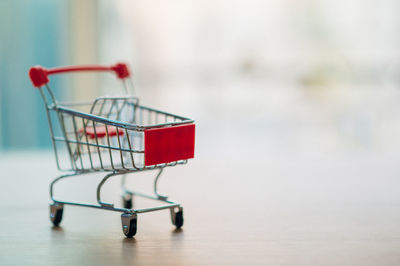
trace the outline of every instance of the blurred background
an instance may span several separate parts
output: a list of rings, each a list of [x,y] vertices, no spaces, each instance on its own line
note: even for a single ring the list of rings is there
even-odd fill
[[[95,265],[118,265],[135,258],[147,265],[212,265],[400,265],[400,196],[399,192],[400,120],[400,0],[390,0],[138,0],[0,0],[0,207],[6,215],[0,216],[0,265],[27,264],[54,265],[64,261],[66,265],[82,264],[82,260],[93,259]],[[59,173],[54,162],[45,110],[39,94],[28,79],[28,69],[35,64],[49,67],[84,64],[111,64],[128,62],[141,104],[192,118],[196,121],[196,158],[183,167],[170,167],[160,183],[161,190],[182,201],[185,209],[185,228],[177,234],[170,225],[167,211],[140,216],[137,243],[122,240],[119,216],[70,207],[60,230],[51,230],[47,219],[48,183]],[[113,75],[86,73],[52,76],[50,84],[59,100],[91,100],[100,95],[120,93],[122,88]],[[77,200],[78,196],[93,202],[96,179],[77,178],[56,191],[60,198]],[[105,190],[106,200],[119,203],[119,179],[113,179]],[[151,189],[152,179],[138,178],[133,177],[135,185]]]
[[[241,156],[250,156],[255,149],[272,156],[294,152],[321,153],[356,151],[393,152],[400,149],[400,104],[400,36],[399,2],[395,0],[323,0],[277,0],[267,1],[257,0],[169,1],[91,0],[51,1],[8,0],[0,2],[0,114],[0,150],[4,152],[21,149],[49,149],[51,145],[43,106],[38,93],[31,85],[27,75],[28,69],[35,64],[50,67],[78,64],[110,64],[120,61],[130,63],[138,95],[145,104],[194,118],[198,123],[198,152],[206,154],[214,147],[221,153],[231,154],[241,148]],[[91,99],[101,94],[108,94],[120,85],[107,75],[79,74],[53,78],[51,84],[59,98],[72,100]]]

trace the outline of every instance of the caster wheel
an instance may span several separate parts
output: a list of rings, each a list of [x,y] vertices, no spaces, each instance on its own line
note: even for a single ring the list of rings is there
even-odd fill
[[[124,208],[128,209],[132,209],[133,205],[133,196],[129,194],[122,196],[123,206]]]
[[[61,204],[53,203],[55,204],[50,204],[50,219],[54,226],[58,226],[62,220],[63,214],[63,205]]]
[[[172,222],[176,227],[178,229],[182,227],[184,222],[183,215],[183,210],[181,207],[178,212],[174,213],[176,212],[172,209],[171,210],[171,214]]]
[[[123,232],[127,238],[131,238],[136,235],[137,229],[137,218],[136,214],[126,213],[125,213],[121,215],[122,227]]]
[[[177,229],[181,228],[182,227],[184,222],[183,215],[183,211],[178,211],[175,215],[175,225]]]

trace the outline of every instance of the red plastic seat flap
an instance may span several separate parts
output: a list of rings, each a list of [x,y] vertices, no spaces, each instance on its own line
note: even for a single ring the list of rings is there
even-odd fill
[[[84,128],[79,129],[79,133],[83,133],[85,131],[85,134],[91,139],[95,139],[97,135],[97,138],[102,138],[106,136],[108,130],[108,135],[111,136],[117,136],[117,131],[119,136],[124,135],[124,131],[121,129],[117,130],[117,127],[108,125],[106,131],[106,126],[102,125],[103,126],[96,126],[95,129],[92,127],[86,127],[86,132],[84,129]]]

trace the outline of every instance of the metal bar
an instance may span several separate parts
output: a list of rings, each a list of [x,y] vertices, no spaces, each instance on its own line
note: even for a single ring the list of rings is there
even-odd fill
[[[94,208],[101,209],[118,212],[129,213],[133,213],[134,211],[124,208],[118,208],[105,206],[99,205],[90,204],[74,202],[70,202],[64,201],[54,200],[55,203],[58,203],[68,205],[77,206]]]
[[[101,199],[101,189],[105,182],[111,177],[115,175],[119,175],[117,174],[119,173],[113,172],[109,174],[108,174],[102,179],[97,188],[96,195],[98,204],[99,203],[102,207],[107,206],[113,208],[114,205],[109,203],[102,202]]]
[[[139,108],[143,109],[148,110],[159,113],[170,116],[175,117],[182,120],[191,120],[191,119],[181,116],[170,113],[163,111],[153,108],[141,105],[140,106]]]
[[[123,128],[126,128],[130,130],[144,131],[146,129],[167,126],[171,125],[176,125],[192,123],[195,121],[193,120],[188,120],[172,123],[174,122],[167,123],[148,126],[141,126],[129,123],[118,121],[111,119],[98,116],[91,114],[81,112],[67,108],[63,107],[57,107],[57,110],[65,113],[79,117],[82,117],[86,119],[93,120],[93,121],[109,125],[116,126]]]
[[[125,129],[126,136],[128,143],[131,157],[132,163],[132,165],[135,169],[136,167],[134,162],[133,151],[132,153],[132,148],[129,136],[127,129]]]
[[[105,126],[106,132],[106,136],[108,145],[108,149],[110,157],[110,161],[112,169],[116,169],[114,167],[112,155],[110,142],[108,128],[109,127]]]
[[[65,140],[69,154],[70,158],[71,165],[72,169],[76,169],[79,167],[77,167],[74,159],[73,158],[73,154],[70,145],[68,137],[68,134],[66,133],[65,124],[64,113],[60,113],[60,111],[58,114],[60,122],[61,127],[65,138]]]
[[[156,196],[151,195],[139,192],[130,190],[126,190],[125,192],[129,194],[136,195],[141,197],[164,202],[171,204],[180,204],[174,201],[162,198],[160,198]]]
[[[66,101],[58,102],[59,105],[66,106],[73,106],[86,105],[90,105],[93,107],[99,100],[108,99],[121,99],[119,100],[126,99],[135,99],[137,100],[138,98],[134,96],[100,96],[102,97],[97,97],[94,102],[85,100],[83,101],[72,101],[74,102]],[[89,112],[92,113],[92,111]],[[93,110],[92,108],[91,110]]]
[[[84,127],[83,128],[83,133],[85,136],[87,148],[90,161],[91,167],[93,169],[94,169],[93,162],[92,160],[90,148],[88,138],[86,132],[86,124],[83,118],[82,117],[82,122]]]
[[[106,103],[106,99],[103,99],[101,107],[100,107],[98,115],[101,116],[102,116],[103,111],[105,103]],[[94,104],[93,107],[94,109]]]
[[[99,98],[94,99],[96,100],[91,104],[91,107],[89,113],[92,114],[96,105],[97,105],[97,103],[99,100]]]
[[[134,209],[134,212],[137,213],[143,213],[155,211],[159,210],[168,209],[176,207],[178,207],[181,205],[176,203],[177,204],[171,204],[163,206],[149,208],[139,209]]]
[[[125,168],[124,163],[121,145],[119,133],[119,130],[117,126],[116,129],[117,133],[117,137],[119,148],[120,154],[121,164],[122,168]]]
[[[136,91],[134,84],[132,80],[132,78],[129,78],[128,80],[131,88],[133,89],[131,89],[132,93],[130,94],[135,95],[135,89]]]
[[[79,157],[82,169],[84,169],[81,153],[80,148],[80,144],[78,140],[78,132],[76,124],[75,116],[72,116],[72,120],[75,133],[75,135],[77,142],[77,153]]]
[[[152,125],[151,116],[152,112],[148,110],[148,115],[147,119],[148,121],[148,125]]]
[[[142,150],[133,150],[121,148],[116,147],[112,146],[110,148],[114,150],[120,150],[126,152],[140,153],[144,153],[144,151]],[[57,141],[62,141],[62,142],[66,141],[70,143],[74,143],[74,144],[78,143],[86,145],[86,142],[82,142],[73,140],[66,140],[62,138],[58,137],[53,138]],[[104,148],[106,149],[109,148],[109,147],[105,145],[99,144],[88,143],[89,146]],[[95,132],[95,129],[94,130]]]
[[[124,99],[123,103],[119,109],[117,106],[117,115],[116,119],[119,120],[120,120],[120,116],[122,111],[123,110],[125,105],[126,105],[126,99]]]
[[[139,108],[139,124],[143,125],[143,109],[141,108]]]
[[[68,174],[62,175],[54,179],[50,184],[50,190],[49,188],[50,196],[51,200],[55,201],[54,196],[53,197],[54,193],[54,188],[55,182],[56,184],[59,180],[69,177],[75,176],[78,174],[76,173],[71,173],[73,174]]]
[[[115,105],[116,107],[115,103],[118,101],[114,99],[111,100],[112,103],[109,111],[106,117],[109,118],[110,118],[111,113],[112,115],[112,111],[114,107]]]
[[[57,102],[55,97],[51,89],[48,84],[45,84],[45,86],[47,90],[51,97],[52,101],[53,104],[56,105],[57,105]]]
[[[133,113],[132,115],[133,119],[132,121],[135,125],[136,123],[136,119],[137,121],[136,116],[139,103],[139,101],[137,98],[136,104],[133,104]]]
[[[125,184],[126,186],[126,180],[127,174],[123,174],[121,180],[121,189],[123,193],[122,194],[123,196],[124,194],[127,190]]]
[[[96,145],[97,149],[100,162],[101,168],[104,169],[103,163],[102,161],[100,149],[97,135],[95,123],[93,120],[92,123],[94,131],[95,138],[97,146]]]
[[[72,102],[68,101],[64,101],[57,103],[64,106],[73,106],[88,105],[92,105],[93,103],[93,101],[89,101],[85,100],[86,101],[74,101]]]
[[[128,96],[101,96],[96,98],[96,100],[98,100],[107,99],[105,100],[112,99],[118,100],[127,99],[134,99],[138,100],[138,97],[130,95],[126,95]]]
[[[100,199],[100,190],[102,186],[111,176],[118,175],[119,173],[114,172],[105,176],[98,186],[97,194],[99,205],[83,203],[64,201],[54,199],[54,187],[55,183],[56,183],[62,179],[79,175],[78,173],[75,173],[63,175],[53,180],[50,185],[50,196],[54,203],[77,206],[94,208],[127,213],[142,213],[149,212],[176,207],[180,207],[179,203],[164,199],[157,198],[149,195],[136,192],[129,191],[128,193],[148,198],[155,200],[165,202],[169,204],[167,205],[148,208],[136,209],[133,210],[124,208],[115,208],[113,204],[103,203]]]
[[[127,138],[130,136],[126,135],[127,136],[123,138],[122,141],[122,147],[127,147],[126,142],[127,142]],[[131,110],[129,109],[130,107],[129,103],[126,108],[126,109],[128,109],[123,112],[129,116],[127,117],[132,117],[134,117],[132,116],[134,115],[130,116],[129,111]],[[125,132],[126,134],[127,132],[126,128],[125,130],[124,128]],[[129,122],[131,122],[130,118],[128,121]],[[124,102],[127,103],[126,99]],[[122,113],[122,110],[121,111]]]
[[[168,209],[181,206],[179,205],[181,204],[171,204],[163,206],[148,208],[138,209],[134,209],[118,208],[100,205],[89,204],[85,203],[71,202],[65,201],[53,200],[55,204],[56,203],[67,205],[76,206],[87,207],[100,209],[118,212],[127,213],[143,213],[161,210],[166,209]]]
[[[51,119],[50,110],[44,93],[42,87],[39,88],[39,89],[42,99],[43,99],[46,111],[46,115],[48,122],[53,148],[56,160],[57,168],[61,170],[57,149],[57,147],[54,137],[55,139],[55,135],[53,129],[53,124]]]
[[[165,201],[168,197],[167,195],[163,195],[158,193],[157,186],[158,181],[162,173],[164,168],[160,168],[160,169],[156,177],[155,176],[154,185],[154,194],[160,199],[165,199]]]
[[[129,89],[126,83],[125,79],[122,79],[123,87],[124,87],[124,91],[126,95],[129,95]]]

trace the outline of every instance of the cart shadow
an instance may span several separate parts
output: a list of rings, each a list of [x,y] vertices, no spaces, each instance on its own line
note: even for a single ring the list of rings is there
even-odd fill
[[[122,240],[124,246],[133,246],[137,244],[137,240],[134,238],[124,238],[123,241]]]
[[[51,229],[53,232],[59,232],[60,234],[64,234],[64,230],[63,227],[59,226],[52,226]]]
[[[63,227],[57,226],[52,226],[50,232],[52,240],[58,240],[65,239],[65,232]]]
[[[137,252],[139,247],[138,242],[135,238],[124,238],[122,241],[122,245],[120,250],[121,252],[121,258],[124,264],[130,264],[131,261],[137,259]]]
[[[177,228],[171,231],[172,233],[172,235],[181,235],[179,234],[183,235],[183,231],[184,232],[182,228]]]
[[[136,246],[140,243],[139,242],[135,237],[131,238],[124,238],[122,241],[122,245],[125,247],[138,247]],[[171,231],[171,237],[177,240],[179,240],[183,239],[184,233],[183,229],[179,228],[180,229],[175,229]],[[53,229],[55,230],[59,230],[59,229]],[[60,229],[62,231],[62,228]]]
[[[164,251],[170,249],[165,249],[165,245],[166,246],[177,248],[182,245],[184,238],[184,229],[175,229],[170,231],[169,237],[161,239],[161,245],[160,243],[160,239],[155,239],[152,237],[149,239],[144,239],[140,238],[136,239],[135,237],[131,238],[126,238],[122,239],[121,244],[121,258],[123,262],[129,264],[135,259],[145,258],[154,256],[153,251],[161,256],[168,256],[169,255]]]
[[[171,230],[170,241],[172,243],[174,243],[174,245],[181,244],[184,239],[184,230],[181,228],[177,229]]]

